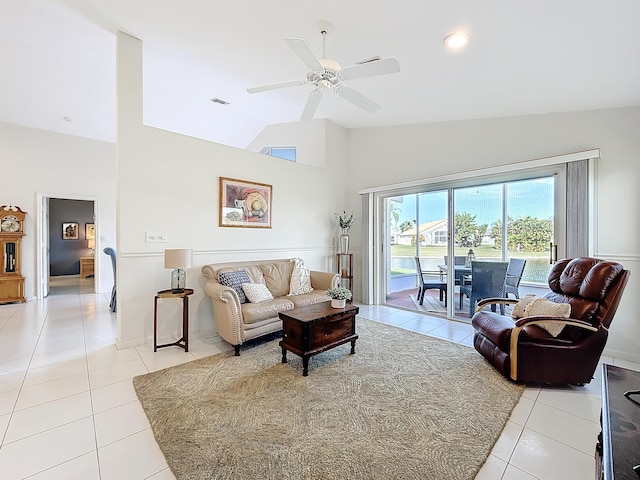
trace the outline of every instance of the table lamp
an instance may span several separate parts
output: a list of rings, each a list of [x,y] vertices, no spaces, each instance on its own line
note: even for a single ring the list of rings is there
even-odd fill
[[[173,293],[183,293],[186,285],[186,274],[184,269],[192,267],[192,249],[166,249],[164,253],[164,269],[173,269],[171,276],[171,289]]]
[[[95,239],[87,239],[88,244],[88,248],[92,249],[91,250],[91,256],[94,257],[95,255]]]

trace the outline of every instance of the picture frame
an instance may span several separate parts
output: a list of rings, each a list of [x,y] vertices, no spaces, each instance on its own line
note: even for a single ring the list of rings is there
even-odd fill
[[[85,238],[88,239],[95,239],[95,224],[91,223],[86,223],[85,226]]]
[[[219,227],[272,228],[272,186],[267,184],[224,177],[220,177],[219,193]]]
[[[77,240],[79,237],[78,232],[79,228],[79,224],[76,222],[62,222],[62,240]]]

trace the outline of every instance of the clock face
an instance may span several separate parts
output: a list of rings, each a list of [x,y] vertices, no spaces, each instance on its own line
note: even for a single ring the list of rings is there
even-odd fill
[[[18,232],[20,229],[20,223],[17,217],[13,215],[6,215],[0,223],[0,230],[3,232]]]

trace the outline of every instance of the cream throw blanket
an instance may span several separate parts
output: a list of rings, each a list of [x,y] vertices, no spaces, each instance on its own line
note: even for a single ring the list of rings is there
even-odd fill
[[[550,301],[544,298],[538,298],[533,294],[527,294],[513,307],[512,317],[516,319],[520,318],[540,315],[558,317],[569,318],[571,313],[571,305],[567,303],[558,303]],[[536,323],[536,325],[548,331],[553,337],[557,337],[561,332],[565,324],[551,321]]]

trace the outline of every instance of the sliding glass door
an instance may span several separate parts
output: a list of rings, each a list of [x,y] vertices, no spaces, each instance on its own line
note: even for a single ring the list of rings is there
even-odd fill
[[[556,175],[548,174],[542,176],[491,183],[487,182],[412,192],[383,199],[387,233],[383,247],[386,278],[383,302],[390,305],[469,320],[469,294],[460,295],[461,286],[472,285],[471,268],[473,261],[508,262],[512,259],[524,260],[524,270],[515,281],[515,293],[534,292],[545,286],[550,264],[551,245],[557,240],[554,236],[555,208],[558,204],[555,185]],[[445,299],[439,280],[447,283]],[[421,286],[420,275],[426,283],[424,297]]]
[[[415,288],[420,286],[418,275],[418,265],[425,281],[439,284],[446,275],[440,269],[446,258],[448,250],[448,190],[433,191],[390,197],[385,200],[386,209],[388,213],[389,243],[386,249],[387,255],[386,264],[390,266],[387,271],[387,289],[385,297],[386,301],[401,307],[446,315],[443,289],[437,290],[437,299],[431,295],[432,291],[426,291],[424,296]]]
[[[455,252],[478,262],[506,262],[511,274],[517,276],[508,280],[513,286],[511,298],[520,294],[520,290],[529,292],[545,286],[550,266],[551,246],[554,242],[554,193],[555,175],[544,177],[453,189]],[[463,285],[463,294],[456,292],[454,316],[468,319],[475,305],[468,304],[484,291],[497,291],[485,285],[473,285],[472,276],[466,279],[458,277],[458,283]],[[512,258],[523,262],[511,262]]]

